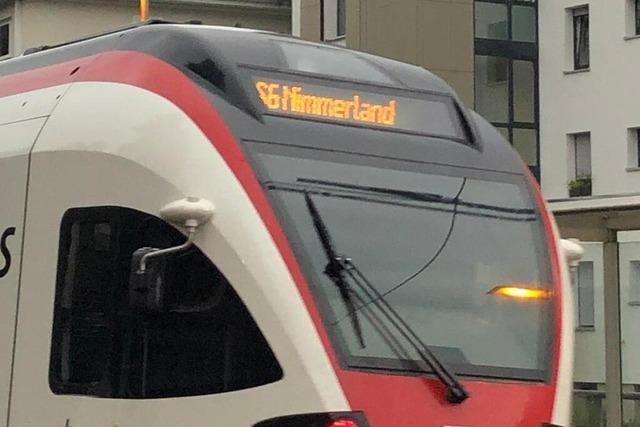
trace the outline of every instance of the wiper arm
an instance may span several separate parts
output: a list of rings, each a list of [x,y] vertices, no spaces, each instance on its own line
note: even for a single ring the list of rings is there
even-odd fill
[[[343,266],[354,282],[366,295],[370,302],[379,309],[391,324],[402,336],[418,354],[423,362],[432,369],[437,378],[444,384],[447,389],[447,393],[446,397],[448,402],[456,404],[460,404],[469,397],[469,393],[457,377],[429,348],[391,305],[386,300],[383,294],[379,292],[354,263],[347,258]],[[368,303],[360,308],[368,307]],[[393,341],[399,344],[398,340]]]
[[[355,306],[351,294],[358,296],[345,279],[346,274],[365,293],[367,297],[382,313],[389,322],[402,336],[418,354],[423,362],[432,369],[435,375],[447,387],[447,400],[451,403],[461,403],[468,398],[469,394],[453,372],[448,369],[430,350],[413,330],[387,301],[384,297],[371,283],[350,259],[338,255],[328,230],[315,204],[309,194],[305,191],[305,200],[315,228],[329,262],[325,268],[324,272],[336,285],[347,308],[349,316],[361,346],[364,347],[364,341],[361,327]],[[392,341],[398,346],[403,347],[396,338],[392,336]],[[403,351],[407,356],[409,352]],[[366,303],[361,307],[367,307]]]
[[[342,299],[345,305],[360,346],[363,349],[365,344],[360,321],[352,297],[353,291],[344,276],[345,272],[341,257],[336,252],[333,242],[326,226],[319,213],[315,204],[308,193],[305,191],[305,201],[317,233],[328,261],[326,266],[324,272],[334,283],[338,288]]]

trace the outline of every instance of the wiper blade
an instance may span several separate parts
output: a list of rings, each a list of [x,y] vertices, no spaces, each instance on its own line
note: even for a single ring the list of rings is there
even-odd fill
[[[336,252],[333,242],[326,226],[319,213],[315,204],[308,193],[305,191],[305,201],[317,233],[328,261],[326,266],[324,272],[334,283],[338,288],[342,299],[345,305],[360,346],[364,348],[365,344],[360,321],[358,315],[352,296],[353,291],[344,276],[345,270],[342,263],[342,259]]]
[[[346,259],[344,267],[354,282],[364,292],[371,303],[378,308],[394,327],[418,354],[422,361],[430,367],[435,375],[447,387],[447,393],[446,397],[448,402],[456,404],[460,404],[469,397],[469,393],[457,377],[429,348],[391,305],[386,300],[383,294],[379,292],[354,263],[350,260]],[[362,305],[362,308],[368,307],[369,303]],[[394,341],[400,343],[396,338]]]
[[[320,187],[331,187],[347,191],[357,192],[374,193],[404,199],[437,204],[449,205],[454,204],[472,209],[495,212],[504,214],[519,215],[535,214],[535,210],[528,208],[516,208],[473,202],[468,202],[460,199],[459,195],[451,197],[440,194],[397,189],[351,184],[339,182],[308,178],[298,178],[297,182],[314,185]]]
[[[356,190],[389,195],[419,201],[430,202],[451,203],[455,200],[439,194],[419,192],[368,186],[357,185],[330,181],[306,178],[298,178],[297,181],[305,184],[322,185],[351,190]]]
[[[327,227],[309,194],[305,191],[305,200],[310,214],[328,260],[324,272],[336,285],[346,306],[355,332],[361,346],[364,347],[364,340],[360,323],[352,296],[357,294],[351,287],[344,276],[348,276],[366,295],[370,302],[378,308],[389,322],[411,346],[425,364],[430,367],[436,376],[447,388],[447,400],[451,403],[461,403],[470,396],[463,385],[451,371],[429,349],[414,331],[371,283],[350,259],[338,255]],[[392,341],[403,350],[403,353],[408,354],[397,338],[392,336]],[[363,304],[362,308],[367,307],[369,304]],[[382,328],[388,331],[387,327]]]

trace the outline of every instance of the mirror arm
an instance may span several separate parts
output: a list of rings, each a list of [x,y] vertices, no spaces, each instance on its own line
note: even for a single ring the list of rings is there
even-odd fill
[[[173,247],[164,249],[159,249],[152,252],[146,254],[141,258],[137,274],[143,274],[146,270],[147,261],[151,258],[162,256],[175,253],[179,253],[187,250],[194,245],[193,238],[196,228],[194,227],[189,227],[188,233],[188,237],[186,242],[178,246]]]

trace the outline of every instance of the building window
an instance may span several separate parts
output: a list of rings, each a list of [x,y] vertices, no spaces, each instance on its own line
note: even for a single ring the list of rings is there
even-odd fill
[[[575,9],[573,11],[573,26],[574,68],[576,70],[588,69],[590,66],[590,54],[589,50],[590,46],[589,39],[589,12],[587,7]]]
[[[131,260],[149,248],[168,248],[184,242],[185,237],[177,230],[157,217],[130,209],[114,207],[70,209],[62,218],[49,376],[50,387],[54,393],[128,399],[177,397],[221,393],[259,386],[279,380],[282,376],[282,371],[260,330],[229,282],[204,253],[195,247],[162,260],[153,267],[162,272],[161,279],[152,283],[164,283],[162,287],[145,287],[135,280],[135,270],[140,263]]]
[[[501,40],[511,40],[521,42],[535,43],[537,36],[537,27],[536,10],[535,6],[520,4],[511,6],[509,1],[495,2],[475,1],[475,37],[480,39]]]
[[[577,299],[576,304],[576,314],[577,326],[580,328],[593,328],[595,325],[594,300],[594,281],[593,262],[579,262],[574,280],[574,284],[576,292],[575,293]]]
[[[592,194],[591,177],[591,155],[590,132],[574,134],[569,136],[569,156],[568,167],[570,176],[569,189],[569,195],[572,197],[589,196]]]
[[[635,20],[634,18],[635,24],[635,33],[636,35],[640,35],[640,0],[635,0],[634,14]]]
[[[475,107],[479,114],[494,123],[509,123],[509,87],[508,83],[509,67],[509,59],[495,56],[475,56]]]
[[[475,92],[475,107],[478,112],[500,130],[512,144],[529,166],[532,173],[539,178],[540,171],[538,141],[538,93],[537,0],[475,0],[474,5],[475,13],[474,18],[475,38],[474,42],[475,60],[474,78]]]
[[[640,168],[640,128],[628,128],[628,158],[627,167],[635,170]]]
[[[573,135],[574,143],[574,162],[575,166],[574,173],[574,178],[586,178],[591,177],[591,156],[590,137],[590,133],[581,133]]]
[[[519,123],[535,123],[535,88],[536,72],[534,62],[528,61],[515,60],[512,62],[513,70],[513,94],[512,98],[513,106],[513,121]]]
[[[515,128],[511,131],[513,132],[512,144],[525,163],[529,166],[537,166],[538,162],[537,161],[538,156],[537,149],[538,146],[537,141],[537,133],[536,129],[523,129]]]
[[[529,6],[516,5],[512,7],[512,40],[523,42],[536,42],[537,34],[537,29],[536,8]]]
[[[480,2],[475,2],[475,38],[509,40],[508,15],[508,10],[506,5],[500,4]]]
[[[508,81],[508,72],[509,62],[507,59],[499,57],[487,57],[487,84],[489,85],[506,84]]]
[[[10,51],[10,24],[7,20],[3,21],[0,20],[0,58],[4,57],[9,55]]]
[[[337,0],[337,26],[336,33],[337,37],[341,37],[346,35],[346,0]]]
[[[640,128],[636,128],[633,133],[635,137],[636,157],[637,164],[635,165],[640,168]]]
[[[640,305],[640,261],[636,260],[630,262],[629,280],[629,301],[628,301],[630,305]]]

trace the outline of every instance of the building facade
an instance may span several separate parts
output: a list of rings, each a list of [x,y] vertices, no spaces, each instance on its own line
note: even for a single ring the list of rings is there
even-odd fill
[[[0,0],[0,60],[19,55],[26,49],[39,46],[57,44],[132,24],[139,20],[139,1],[132,0]],[[235,26],[263,29],[284,33],[291,33],[291,1],[285,0],[150,0],[150,16],[178,22],[193,20],[201,21],[205,24]]]
[[[640,58],[640,24],[636,16],[640,7],[636,0],[622,0],[614,2],[557,0],[553,2],[543,2],[540,7],[541,89],[542,135],[545,141],[543,160],[548,169],[542,179],[545,195],[551,199],[561,199],[570,197],[570,190],[577,195],[576,185],[567,185],[573,181],[590,179],[590,191],[587,185],[582,195],[606,196],[640,192],[640,152],[638,148],[640,124],[638,105]]]
[[[636,356],[640,348],[640,230],[640,104],[637,99],[640,92],[640,0],[556,0],[540,2],[540,97],[542,188],[566,236],[584,240],[587,250],[575,276],[576,328],[575,403],[575,427],[640,426],[640,360]]]

